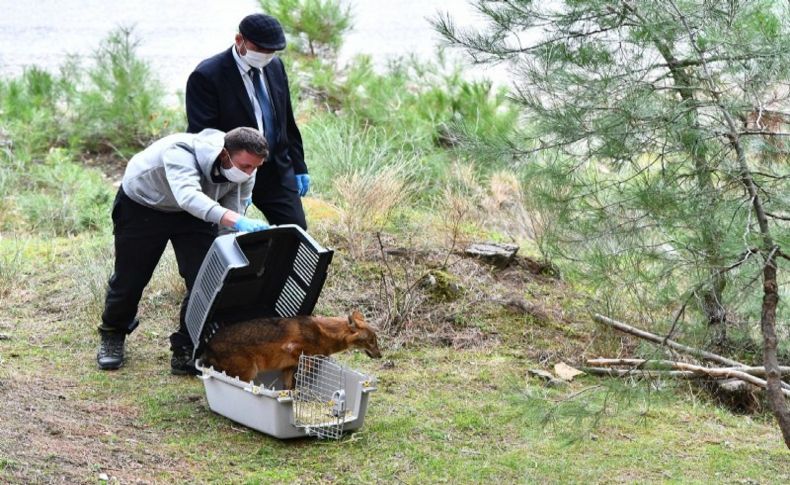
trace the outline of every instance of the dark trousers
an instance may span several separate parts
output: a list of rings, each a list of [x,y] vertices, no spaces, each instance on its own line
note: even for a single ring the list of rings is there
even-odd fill
[[[114,273],[110,276],[100,331],[131,333],[137,326],[136,314],[143,291],[149,282],[169,240],[173,246],[180,274],[186,283],[187,292],[181,306],[179,330],[170,336],[171,348],[192,346],[184,318],[189,295],[203,260],[217,234],[216,226],[195,217],[186,212],[163,212],[140,205],[129,198],[120,188],[112,209],[115,253]]]
[[[292,170],[284,176],[280,176],[273,164],[269,165],[265,163],[258,171],[252,197],[252,202],[264,215],[271,225],[295,224],[307,230],[306,219],[300,197],[296,189],[295,177]]]

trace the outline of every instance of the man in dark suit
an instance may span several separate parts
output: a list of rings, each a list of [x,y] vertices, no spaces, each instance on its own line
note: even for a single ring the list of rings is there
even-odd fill
[[[256,128],[264,134],[269,144],[269,161],[258,170],[251,201],[265,216],[271,225],[296,224],[306,229],[306,221],[300,197],[305,195],[309,188],[310,180],[305,162],[301,136],[294,118],[287,77],[282,62],[274,53],[285,48],[286,42],[282,27],[275,18],[262,14],[252,14],[241,21],[234,45],[227,50],[201,62],[189,76],[186,89],[186,106],[189,132],[196,133],[208,127],[226,131],[242,126]]]

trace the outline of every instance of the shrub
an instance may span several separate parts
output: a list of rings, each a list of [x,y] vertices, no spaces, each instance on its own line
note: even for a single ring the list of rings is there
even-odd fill
[[[20,77],[7,80],[0,80],[0,125],[8,140],[6,143],[13,147],[14,151],[22,156],[26,154],[32,155],[44,153],[51,146],[64,141],[63,126],[59,121],[61,108],[69,82],[33,65],[25,69]]]
[[[101,174],[97,170],[87,168],[71,160],[67,150],[54,148],[43,162],[31,165],[25,177],[28,181],[27,190],[22,190],[16,197],[16,203],[28,226],[38,232],[59,235],[72,235],[88,230],[96,230],[107,226],[112,198],[112,194]]]
[[[420,160],[420,154],[404,144],[400,138],[376,127],[359,127],[352,118],[324,115],[316,118],[302,129],[310,165],[310,171],[314,175],[316,192],[332,197],[336,194],[333,181],[353,173],[368,173],[388,167],[410,167],[400,174],[412,181],[429,179],[437,175],[431,168]]]
[[[314,56],[318,54],[330,55],[334,57],[342,44],[344,34],[351,28],[352,22],[351,7],[341,0],[259,0],[263,11],[277,18],[281,23],[284,30],[293,36],[289,45],[301,52]]]
[[[459,66],[449,66],[441,54],[435,63],[421,61],[413,57],[401,59],[391,62],[385,73],[378,73],[368,56],[357,57],[347,69],[335,77],[317,69],[310,70],[313,93],[331,108],[357,122],[361,126],[375,126],[402,140],[402,144],[415,150],[460,149],[462,154],[471,154],[484,165],[501,165],[503,153],[512,153],[513,138],[517,136],[518,111],[508,100],[504,89],[495,87],[491,82],[467,80],[463,77]]]
[[[152,74],[149,64],[137,57],[136,50],[140,42],[134,38],[132,27],[120,27],[107,35],[93,55],[95,63],[84,71],[85,82],[80,84],[81,88],[73,94],[74,114],[69,130],[72,141],[77,145],[91,151],[129,151],[147,145],[150,141],[161,136],[178,116],[175,112],[164,107],[164,90],[159,80]],[[82,70],[77,64],[69,69],[82,80]]]
[[[518,177],[514,172],[506,170],[494,172],[490,178],[488,195],[483,201],[483,207],[493,227],[504,232],[512,239],[516,241],[527,241],[535,242],[543,233],[539,230],[545,223],[539,212],[528,207],[524,189]]]
[[[152,73],[148,63],[137,57],[136,50],[138,43],[133,37],[132,28],[121,27],[109,33],[93,55],[94,63],[88,67],[83,67],[74,55],[67,57],[58,74],[52,74],[36,66],[26,68],[18,79],[0,80],[0,127],[11,141],[17,159],[28,160],[43,155],[52,146],[69,146],[75,149],[96,152],[109,150],[130,153],[159,137],[183,115],[164,106],[164,93],[161,84]]]

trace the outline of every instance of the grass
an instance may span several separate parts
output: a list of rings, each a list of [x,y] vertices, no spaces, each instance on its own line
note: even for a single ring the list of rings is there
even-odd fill
[[[85,274],[73,279],[64,277],[74,263],[105,255],[107,239],[81,238],[55,238],[44,244],[32,240],[19,242],[28,254],[41,253],[45,257],[28,259],[25,283],[13,289],[0,324],[11,340],[0,341],[0,389],[7,411],[27,405],[26,418],[35,425],[28,451],[18,451],[6,425],[0,427],[0,477],[13,483],[37,470],[39,481],[95,481],[101,472],[124,481],[223,483],[299,482],[524,483],[680,482],[685,483],[734,482],[785,483],[790,477],[788,454],[770,417],[741,417],[720,409],[700,393],[669,385],[651,391],[646,384],[637,384],[629,396],[606,408],[596,427],[589,417],[577,421],[572,407],[558,422],[543,422],[547,410],[564,409],[562,402],[577,393],[591,395],[582,405],[598,411],[606,394],[583,390],[602,385],[600,380],[584,376],[567,388],[547,389],[527,377],[527,369],[540,366],[530,354],[554,339],[570,338],[560,329],[534,324],[497,312],[478,312],[468,318],[491,332],[502,331],[507,337],[501,345],[463,348],[422,345],[385,346],[383,362],[354,353],[339,354],[339,361],[378,377],[378,390],[372,394],[364,427],[336,443],[302,439],[281,441],[243,427],[209,411],[199,379],[170,376],[167,337],[176,322],[180,288],[174,287],[170,253],[143,298],[141,327],[127,341],[127,365],[118,372],[99,372],[94,363],[97,315],[89,315],[82,309]],[[87,432],[95,451],[86,453],[85,463],[73,469],[64,450]],[[137,468],[123,467],[118,453],[143,463]],[[36,449],[36,434],[43,434],[49,447]],[[10,425],[24,427],[11,411]],[[99,263],[94,271],[102,273],[108,269]],[[327,294],[334,292],[331,277]]]

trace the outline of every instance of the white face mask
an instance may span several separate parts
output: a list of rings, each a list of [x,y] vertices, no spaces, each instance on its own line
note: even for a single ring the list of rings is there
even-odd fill
[[[253,51],[247,48],[245,53],[242,57],[249,66],[254,68],[261,69],[270,63],[274,56],[274,52],[270,53],[265,53]]]
[[[231,167],[226,169],[220,165],[220,170],[222,174],[225,178],[231,182],[240,184],[245,182],[255,175],[257,169],[252,171],[249,175],[237,167],[236,167],[231,158],[228,151],[228,155],[230,159]]]

